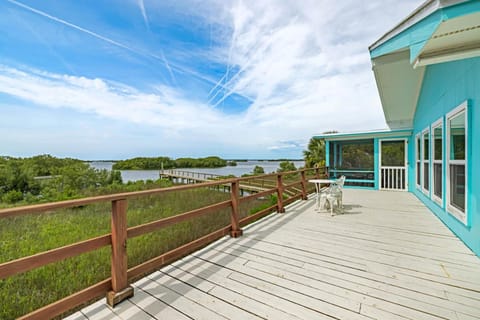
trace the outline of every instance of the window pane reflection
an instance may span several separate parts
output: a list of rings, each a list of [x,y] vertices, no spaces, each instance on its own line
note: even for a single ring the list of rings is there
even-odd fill
[[[441,199],[442,197],[442,164],[440,163],[435,163],[434,166],[434,174],[433,172],[434,178],[434,189],[433,191],[435,195],[436,196]]]
[[[434,135],[434,159],[437,160],[442,160],[442,128],[440,127],[436,127],[438,128],[435,128],[433,133]]]
[[[450,178],[451,182],[450,187],[450,204],[454,207],[462,211],[466,210],[465,209],[465,165],[460,165],[450,164]]]
[[[463,112],[453,118],[449,120],[450,130],[450,142],[451,146],[450,151],[450,160],[465,160],[465,113]]]

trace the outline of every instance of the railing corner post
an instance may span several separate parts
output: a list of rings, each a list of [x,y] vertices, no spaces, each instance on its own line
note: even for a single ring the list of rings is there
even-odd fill
[[[231,217],[231,227],[230,236],[234,238],[235,238],[239,237],[243,235],[243,231],[240,227],[239,218],[239,189],[240,189],[238,180],[236,180],[232,182],[230,190],[231,192],[231,200],[232,204]]]
[[[112,200],[111,231],[112,250],[111,259],[111,279],[112,291],[107,292],[107,303],[112,307],[121,302],[133,296],[134,292],[133,287],[128,285],[127,272],[128,268],[127,259],[127,199]]]
[[[308,200],[308,198],[306,188],[306,183],[305,170],[302,170],[301,172],[301,176],[302,194],[302,200]]]
[[[277,208],[278,213],[284,213],[285,211],[283,204],[283,194],[284,190],[282,178],[282,174],[278,174],[277,177],[277,204],[278,210]]]

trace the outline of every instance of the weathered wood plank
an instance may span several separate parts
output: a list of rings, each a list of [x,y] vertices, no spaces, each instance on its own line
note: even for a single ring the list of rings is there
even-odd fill
[[[77,312],[63,319],[66,320],[88,320],[88,318],[80,311]]]
[[[288,206],[285,214],[273,214],[244,228],[244,236],[238,239],[224,238],[177,261],[135,284],[140,296],[133,297],[130,302],[152,316],[159,318],[169,313],[180,318],[261,319],[390,319],[395,320],[480,319],[480,259],[474,255],[414,197],[407,193],[384,193],[379,197],[378,192],[345,189],[344,202],[347,209],[345,214],[331,217],[327,214],[314,212],[314,200],[298,202]]]
[[[216,286],[212,285],[209,290],[203,291],[194,287],[196,286],[189,285],[188,278],[185,273],[171,272],[164,272],[160,274],[153,275],[149,278],[165,286],[183,296],[190,299],[215,312],[229,319],[249,319],[253,320],[259,318],[253,314],[245,311],[245,310],[216,297],[211,295],[210,293]]]
[[[100,300],[93,304],[83,309],[82,308],[82,313],[90,320],[123,320],[115,314],[107,305],[104,301]]]
[[[166,304],[162,301],[157,299],[151,295],[140,289],[137,289],[134,296],[129,300],[140,308],[153,317],[157,319],[171,319],[182,320],[193,319],[186,315]]]
[[[206,282],[215,284],[215,287],[209,291],[209,293],[234,304],[257,315],[262,318],[281,319],[332,319],[332,318],[320,312],[307,308],[289,300],[283,299],[269,293],[236,281],[230,280],[228,275],[232,272],[226,269],[221,272],[222,267],[217,265],[204,264],[199,260],[189,260],[188,262],[178,263],[164,272],[183,272],[191,276],[190,281],[198,287],[203,286]],[[174,271],[177,266],[179,271]]]
[[[440,263],[435,263],[419,257],[416,258],[405,256],[400,257],[399,253],[392,253],[388,251],[365,247],[354,244],[347,244],[344,242],[333,243],[326,241],[314,240],[300,235],[294,235],[299,244],[295,244],[299,249],[310,250],[313,248],[327,255],[341,256],[346,257],[362,263],[366,263],[369,268],[392,268],[396,270],[402,269],[410,274],[413,272],[420,276],[422,274],[443,279],[449,283],[456,283],[460,286],[464,286],[476,290],[480,290],[480,275],[472,270],[469,272],[460,272],[453,265],[447,268],[452,271],[447,273]],[[269,240],[281,241],[287,246],[293,247],[291,233],[290,237],[286,235],[281,236],[274,234],[265,238]]]
[[[374,289],[366,287],[362,292],[362,286],[347,284],[349,282],[338,278],[333,280],[331,285],[324,281],[317,281],[313,278],[305,278],[301,281],[302,276],[293,277],[291,273],[278,269],[270,274],[265,272],[266,266],[262,266],[263,270],[257,270],[250,267],[252,262],[250,262],[245,265],[237,265],[234,260],[225,266],[235,271],[228,277],[234,280],[251,283],[262,283],[257,285],[263,287],[272,287],[268,284],[275,284],[274,289],[270,289],[272,293],[282,291],[278,286],[282,288],[289,288],[294,291],[299,292],[318,299],[316,303],[321,305],[322,301],[327,301],[331,309],[337,306],[347,307],[341,299],[347,299],[349,303],[357,301],[358,305],[362,302],[373,306],[378,305],[386,305],[390,309],[396,310],[402,314],[410,315],[414,319],[428,319],[432,320],[438,317],[444,317],[452,320],[455,316],[455,312],[442,308],[419,302],[415,300],[399,296],[378,290],[376,295]],[[225,259],[220,255],[216,254],[210,258],[206,253],[203,257],[210,262],[216,262],[217,259]],[[299,304],[304,303],[298,298],[303,296],[299,294],[294,297]],[[419,311],[418,305],[429,309],[424,312]],[[341,310],[336,309],[332,315],[337,315],[342,314]],[[343,314],[342,318],[350,319],[355,316]],[[431,315],[432,311],[437,313],[437,315]],[[385,300],[386,295],[389,300]],[[324,305],[321,309],[325,310]],[[320,277],[324,279],[325,275]]]
[[[348,268],[341,264],[326,263],[311,258],[310,262],[303,262],[300,268],[290,268],[302,274],[306,272],[315,272],[321,276],[323,275],[341,279],[345,279],[353,283],[357,283],[363,285],[373,287],[380,287],[391,286],[396,293],[403,291],[407,294],[412,290],[423,293],[427,296],[434,296],[442,299],[446,299],[446,295],[444,290],[424,289],[412,282],[409,284],[398,281],[394,278],[371,274],[361,270],[353,268]],[[288,270],[292,265],[278,264],[277,259],[271,260],[267,260],[259,258],[254,255],[250,255],[250,260],[244,265],[252,265],[252,262],[259,263],[263,265],[276,267]],[[244,253],[246,247],[240,248],[233,245],[229,248],[221,251],[243,258],[247,258]],[[296,261],[301,261],[301,257]],[[219,251],[219,248],[214,249]],[[251,248],[249,252],[253,251]]]
[[[362,319],[365,317],[359,316],[358,312],[360,308],[360,304],[352,301],[341,294],[335,295],[310,287],[303,287],[299,290],[299,285],[289,281],[280,277],[273,277],[265,273],[260,273],[239,263],[235,260],[228,262],[228,256],[214,253],[210,257],[206,252],[202,257],[207,258],[205,264],[209,263],[213,263],[212,268],[215,268],[215,264],[220,265],[226,265],[230,273],[228,278],[267,292],[271,294],[296,303],[332,316],[343,315],[343,318],[354,319]]]
[[[127,300],[115,306],[112,310],[113,313],[121,319],[125,319],[146,320],[151,320],[152,316],[144,310],[132,302],[128,300]]]
[[[276,252],[279,257],[283,256],[324,268],[324,272],[330,269],[341,271],[342,273],[358,275],[362,277],[369,278],[379,281],[393,284],[401,287],[410,288],[410,287],[417,288],[417,291],[439,296],[444,296],[444,292],[448,291],[461,297],[470,297],[480,299],[480,292],[473,291],[443,284],[411,276],[398,273],[394,273],[392,269],[385,268],[376,273],[371,269],[367,273],[365,268],[361,268],[366,264],[351,265],[353,262],[342,259],[342,257],[336,257],[328,256],[312,250],[299,250],[295,248],[289,248],[285,247],[280,243],[269,242],[251,238],[238,240],[233,246],[238,245],[242,245],[245,250],[253,250],[258,247],[261,251]],[[250,246],[249,243],[255,243]],[[217,249],[222,247],[216,246]],[[246,241],[250,242],[245,244]],[[307,264],[306,268],[309,268]]]
[[[213,320],[218,319],[228,319],[225,317],[212,311],[193,300],[190,299],[174,291],[167,287],[162,285],[151,278],[150,281],[138,284],[138,288],[176,309],[192,318],[197,319]]]
[[[363,244],[380,248],[384,248],[388,250],[395,249],[396,252],[414,255],[422,255],[427,254],[427,257],[443,259],[448,256],[454,257],[450,263],[468,266],[478,264],[478,259],[472,252],[466,253],[458,253],[444,246],[430,242],[424,243],[425,238],[417,238],[412,240],[410,235],[405,235],[405,238],[391,236],[391,232],[379,232],[375,230],[362,231],[355,227],[345,228],[347,227],[338,228],[335,223],[323,223],[318,226],[306,223],[297,225],[293,228],[285,229],[290,232],[295,233],[301,230],[303,236],[313,239],[322,239],[328,241],[346,241],[356,243],[360,241]],[[458,247],[458,242],[456,242],[454,247]]]

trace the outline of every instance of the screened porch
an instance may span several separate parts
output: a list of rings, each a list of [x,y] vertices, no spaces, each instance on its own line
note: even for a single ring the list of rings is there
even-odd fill
[[[409,170],[408,151],[408,145],[411,138],[411,130],[399,130],[397,131],[382,131],[358,133],[338,133],[315,136],[315,138],[325,140],[326,165],[329,169],[329,178],[337,178],[343,175],[347,178],[345,184],[347,186],[385,190],[408,190],[408,174]]]

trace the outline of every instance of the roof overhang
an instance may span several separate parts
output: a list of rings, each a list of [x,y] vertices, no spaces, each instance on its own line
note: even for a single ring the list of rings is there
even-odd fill
[[[319,139],[323,139],[326,141],[342,141],[359,140],[379,138],[380,139],[398,138],[402,138],[409,137],[412,133],[412,129],[392,130],[385,129],[387,130],[364,131],[362,132],[337,133],[316,135],[312,138]]]
[[[410,55],[408,50],[406,50],[382,56],[372,61],[374,74],[378,89],[386,122],[391,129],[411,128],[413,125],[413,120],[424,74],[426,68],[422,67],[413,69],[410,63]]]
[[[433,34],[414,59],[414,67],[423,66],[480,56],[480,12],[477,12],[445,21],[441,23],[437,29]]]
[[[393,28],[386,33],[369,47],[369,50],[372,51],[399,34],[411,27],[440,9],[465,2],[467,2],[470,0],[427,0],[408,16]]]
[[[430,65],[480,56],[480,1],[464,0],[451,1],[432,0],[425,3],[396,27],[387,33],[370,47],[373,69],[386,121],[391,129],[411,128],[426,68]]]

